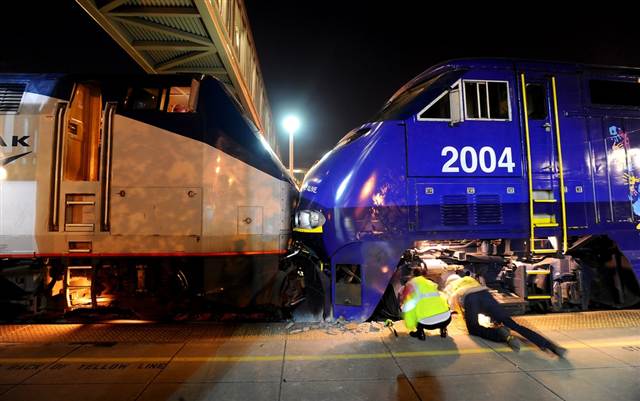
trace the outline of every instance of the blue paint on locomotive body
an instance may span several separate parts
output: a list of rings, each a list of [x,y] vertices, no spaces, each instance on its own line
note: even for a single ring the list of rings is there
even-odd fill
[[[532,189],[560,199],[559,170],[556,143],[556,127],[551,76],[555,78],[566,200],[566,224],[569,238],[592,234],[607,235],[616,242],[640,277],[640,107],[593,104],[590,95],[590,80],[638,82],[639,69],[504,60],[462,60],[444,63],[429,69],[399,90],[387,103],[374,122],[363,125],[346,136],[308,172],[301,188],[298,210],[321,210],[325,216],[320,252],[330,260],[334,278],[337,264],[360,264],[363,284],[361,305],[340,305],[333,299],[333,314],[352,319],[366,319],[372,314],[391,278],[403,251],[419,240],[500,239],[528,240],[530,227],[527,155],[521,74],[525,77],[529,110]],[[439,95],[454,96],[456,87],[460,92],[462,121],[451,125],[451,118],[420,118],[424,110],[438,103]],[[470,104],[477,101],[478,109],[485,107],[500,118],[473,118]],[[490,104],[490,91],[509,94],[501,103]],[[538,230],[545,236],[561,236],[561,226]],[[548,203],[549,213],[560,216],[558,203]],[[532,114],[531,107],[536,100],[543,106]]]

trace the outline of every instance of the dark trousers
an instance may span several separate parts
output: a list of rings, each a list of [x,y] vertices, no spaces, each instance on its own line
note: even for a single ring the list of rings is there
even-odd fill
[[[450,317],[446,320],[435,324],[427,325],[423,324],[419,322],[418,321],[417,328],[418,331],[429,330],[441,329],[445,328],[449,325],[451,321],[451,317]]]
[[[464,316],[466,325],[469,333],[496,342],[506,342],[507,338],[497,328],[487,328],[478,324],[478,314],[483,314],[490,317],[494,321],[503,324],[524,337],[542,349],[546,349],[553,344],[544,337],[537,333],[527,328],[520,325],[513,320],[502,307],[491,295],[487,290],[466,295],[464,299]]]

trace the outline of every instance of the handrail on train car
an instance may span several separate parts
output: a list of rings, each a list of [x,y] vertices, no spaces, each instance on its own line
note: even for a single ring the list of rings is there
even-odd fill
[[[522,93],[523,105],[523,118],[524,122],[527,157],[528,192],[529,200],[530,233],[530,249],[533,249],[535,237],[533,221],[534,220],[533,203],[533,193],[532,170],[531,156],[530,135],[528,116],[528,111],[525,76],[524,73],[520,73]]]
[[[556,85],[556,80],[555,75],[551,77],[553,99],[556,136],[558,159],[558,163],[560,186],[561,207],[562,219],[563,241],[563,245],[562,250],[566,253],[568,245],[566,215],[566,208],[564,176],[561,141],[561,135],[559,122],[558,107]]]

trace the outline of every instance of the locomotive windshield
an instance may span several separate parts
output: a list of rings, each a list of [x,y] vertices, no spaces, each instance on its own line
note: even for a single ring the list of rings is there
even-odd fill
[[[394,96],[388,101],[380,112],[374,117],[373,121],[380,121],[398,119],[403,119],[413,114],[417,113],[424,104],[427,104],[446,89],[450,87],[463,73],[460,69],[443,73],[406,89],[402,92]]]

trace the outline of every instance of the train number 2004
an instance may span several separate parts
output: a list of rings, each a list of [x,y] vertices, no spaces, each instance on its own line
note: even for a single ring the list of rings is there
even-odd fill
[[[492,173],[498,168],[505,168],[508,173],[513,173],[515,166],[512,156],[512,151],[511,147],[505,147],[498,160],[496,152],[492,147],[488,146],[482,147],[478,153],[473,147],[467,146],[463,147],[460,151],[452,146],[445,146],[441,152],[441,156],[450,157],[442,167],[442,173],[456,173],[460,172],[460,167],[464,173],[475,173],[479,167],[483,173]],[[459,167],[455,164],[460,158]]]

